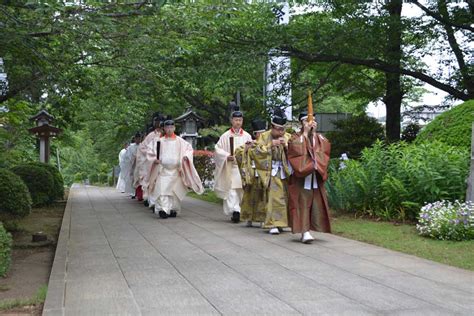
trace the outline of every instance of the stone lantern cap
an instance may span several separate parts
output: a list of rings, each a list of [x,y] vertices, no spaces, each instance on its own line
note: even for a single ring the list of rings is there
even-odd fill
[[[190,119],[194,119],[195,121],[199,121],[203,122],[206,120],[200,116],[195,112],[192,109],[190,105],[188,108],[187,106],[185,113],[175,119],[174,118],[175,123],[180,123],[186,121]]]
[[[55,118],[44,109],[43,109],[34,116],[29,119],[32,121],[36,121],[37,125],[36,127],[28,129],[29,132],[35,134],[39,137],[52,137],[56,136],[62,132],[62,129],[55,127],[51,126],[50,124],[53,120]]]
[[[31,121],[35,121],[37,122],[37,126],[45,125],[46,124],[50,124],[54,119],[55,118],[44,109],[43,109],[37,113],[37,114],[30,118]]]

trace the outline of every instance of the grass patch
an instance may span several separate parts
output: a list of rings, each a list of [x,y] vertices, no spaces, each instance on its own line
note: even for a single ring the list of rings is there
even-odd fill
[[[15,222],[16,228],[12,232],[14,240],[14,247],[21,247],[21,245],[29,245],[31,242],[32,234],[41,231],[45,233],[50,241],[56,242],[59,230],[60,230],[66,202],[57,202],[52,205],[45,207],[37,208],[33,208],[31,213],[26,217]]]
[[[204,193],[201,195],[199,195],[194,192],[189,192],[187,195],[193,198],[199,199],[205,201],[218,204],[222,204],[222,199],[216,196],[215,192],[209,189],[206,189]]]
[[[348,238],[387,248],[445,264],[474,271],[474,241],[452,241],[436,240],[419,236],[414,225],[402,224],[396,224],[388,222],[378,222],[366,219],[357,219],[347,216],[339,216],[332,219],[332,233]]]
[[[0,310],[8,310],[26,306],[36,305],[43,304],[45,301],[47,293],[47,285],[42,285],[38,290],[35,296],[31,298],[27,299],[19,299],[5,300],[0,302]]]

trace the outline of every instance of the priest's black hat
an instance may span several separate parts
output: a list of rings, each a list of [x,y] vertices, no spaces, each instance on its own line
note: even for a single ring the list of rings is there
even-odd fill
[[[303,121],[302,120],[307,118],[308,116],[308,115],[307,111],[303,111],[299,114],[298,119],[299,121]]]
[[[276,126],[282,127],[286,124],[287,120],[285,113],[282,109],[276,108],[274,111],[272,120],[272,124]]]
[[[262,120],[258,118],[256,119],[254,119],[251,123],[253,132],[262,132],[266,130],[266,121]]]
[[[240,107],[239,106],[234,103],[236,102],[231,102],[231,118],[239,117],[241,118],[243,117],[243,113],[240,111]]]
[[[161,113],[157,112],[155,112],[152,117],[152,121],[160,120],[161,121],[163,116],[162,115]]]
[[[164,126],[174,126],[175,124],[174,120],[172,120],[172,118],[169,114],[164,121]]]

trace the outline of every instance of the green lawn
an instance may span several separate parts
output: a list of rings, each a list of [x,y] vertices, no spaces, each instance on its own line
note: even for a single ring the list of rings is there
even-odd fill
[[[204,193],[201,195],[199,195],[193,192],[188,193],[188,196],[198,199],[213,203],[220,204],[222,204],[222,199],[221,199],[215,195],[214,191],[212,191],[208,189],[206,189]]]
[[[395,224],[388,222],[380,222],[364,219],[354,218],[350,216],[339,216],[332,219],[332,229],[334,234],[375,245],[398,251],[453,266],[474,271],[474,241],[460,241],[462,242],[436,240],[419,236],[417,233],[414,225],[402,224]],[[187,194],[191,197],[214,203],[222,203],[222,200],[215,195],[213,191],[206,190],[204,194],[200,196],[194,193]]]
[[[450,241],[436,240],[419,236],[414,225],[402,224],[395,224],[387,222],[379,222],[363,219],[357,219],[347,216],[340,216],[332,219],[332,223],[333,233],[348,238],[372,244],[424,258],[449,265],[471,270],[474,270],[474,241]]]

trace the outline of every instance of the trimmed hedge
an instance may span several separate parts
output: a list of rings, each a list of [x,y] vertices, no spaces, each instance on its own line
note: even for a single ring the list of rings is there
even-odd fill
[[[9,269],[11,261],[11,255],[12,239],[11,234],[7,232],[3,226],[3,225],[0,221],[0,276],[3,277],[5,276]]]
[[[44,168],[28,164],[20,165],[13,167],[12,171],[19,176],[24,181],[28,188],[33,202],[33,206],[36,207],[51,204],[54,200],[55,195],[54,190],[54,182],[53,175],[48,171]]]
[[[452,146],[456,146],[463,147],[469,150],[471,146],[471,134],[472,124],[474,121],[474,100],[471,100],[457,106],[450,110],[443,113],[438,116],[424,128],[421,131],[417,136],[416,143],[419,143],[427,141],[434,141],[436,140]]]
[[[64,199],[64,180],[61,174],[58,169],[54,166],[46,163],[36,162],[31,162],[33,163],[28,163],[28,165],[32,165],[44,168],[49,172],[50,172],[53,177],[54,187],[54,198],[57,199]]]
[[[13,217],[16,218],[27,216],[31,210],[32,200],[28,188],[19,176],[12,172],[6,169],[0,168],[0,215],[6,219]]]

